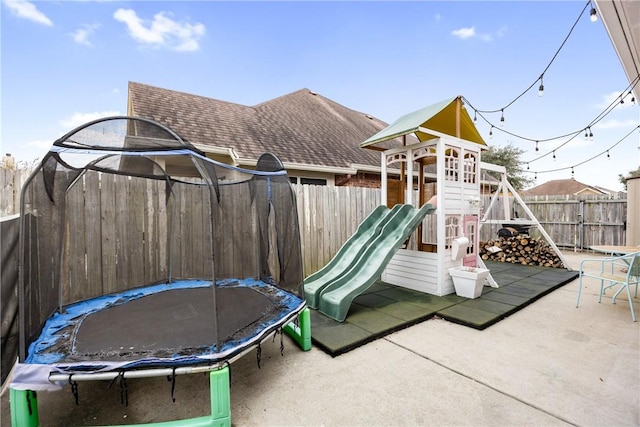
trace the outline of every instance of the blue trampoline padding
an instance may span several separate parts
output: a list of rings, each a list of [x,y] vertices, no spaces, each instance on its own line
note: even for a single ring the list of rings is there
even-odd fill
[[[46,322],[39,337],[30,344],[26,364],[35,364],[55,366],[55,371],[72,372],[91,372],[148,367],[173,367],[223,361],[259,342],[267,335],[292,320],[305,306],[304,299],[263,281],[250,278],[248,279],[227,279],[217,281],[216,288],[250,288],[266,297],[279,309],[272,315],[247,330],[247,335],[221,342],[221,348],[217,350],[215,341],[205,348],[199,348],[197,353],[189,354],[174,354],[170,357],[147,357],[135,361],[110,360],[96,360],[70,361],[74,356],[57,351],[62,341],[72,342],[83,321],[92,314],[110,308],[122,305],[146,296],[172,290],[211,287],[211,281],[203,280],[181,280],[165,284],[153,285],[95,298],[75,303],[65,307],[64,313],[54,313]]]

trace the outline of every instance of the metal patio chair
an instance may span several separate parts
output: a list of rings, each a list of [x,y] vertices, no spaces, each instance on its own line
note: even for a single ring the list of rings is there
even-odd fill
[[[600,280],[599,304],[602,302],[602,297],[609,288],[620,286],[615,292],[612,297],[612,303],[616,304],[616,298],[622,291],[626,291],[633,322],[636,322],[636,317],[634,311],[632,297],[630,288],[635,285],[635,290],[634,297],[637,298],[638,292],[638,286],[640,282],[640,252],[630,254],[621,256],[596,259],[585,259],[580,263],[579,276],[579,286],[576,305],[578,308],[582,289],[582,281],[583,277],[590,277]],[[585,267],[588,263],[592,268],[594,263],[599,263],[599,271],[585,271]]]

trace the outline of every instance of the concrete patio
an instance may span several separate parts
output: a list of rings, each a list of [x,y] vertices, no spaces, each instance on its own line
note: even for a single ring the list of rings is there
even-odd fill
[[[284,356],[280,355],[279,337],[262,345],[261,369],[257,367],[255,350],[231,365],[231,396],[232,424],[239,426],[299,426],[306,425],[343,426],[399,425],[468,426],[524,426],[531,425],[640,426],[640,322],[632,322],[626,297],[621,295],[617,304],[611,304],[610,296],[598,305],[598,283],[591,279],[585,281],[580,308],[575,307],[578,283],[576,279],[494,325],[482,331],[438,319],[432,319],[384,337],[335,358],[316,348],[303,353],[286,337]],[[208,376],[202,374],[177,377],[173,403],[171,397],[171,383],[165,377],[128,381],[128,406],[121,405],[119,386],[108,387],[107,381],[79,383],[80,405],[76,405],[69,387],[58,393],[38,393],[41,426],[99,425],[154,422],[206,415],[209,410]],[[564,252],[572,268],[577,269],[582,258],[598,258],[602,255]],[[10,425],[8,391],[2,394],[1,425]],[[640,316],[640,299],[634,298],[636,316]]]

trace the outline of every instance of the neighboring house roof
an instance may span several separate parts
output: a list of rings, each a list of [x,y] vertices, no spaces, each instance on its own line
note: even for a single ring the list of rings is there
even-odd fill
[[[542,195],[577,195],[581,194],[602,195],[612,194],[614,191],[604,189],[601,187],[592,186],[579,182],[574,179],[562,179],[558,180],[552,180],[522,192],[523,195],[531,196]]]
[[[367,166],[371,169],[380,167],[380,154],[358,147],[361,142],[385,127],[385,123],[367,114],[352,110],[307,89],[303,89],[253,106],[245,106],[210,98],[156,87],[129,81],[128,114],[155,120],[169,127],[191,143],[206,152],[208,148],[226,152],[239,164],[254,164],[260,155],[266,152],[274,153],[286,164],[320,165],[337,173],[344,168],[346,173],[356,165]]]

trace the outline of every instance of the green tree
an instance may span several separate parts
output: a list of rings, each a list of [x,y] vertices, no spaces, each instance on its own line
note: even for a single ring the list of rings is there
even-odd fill
[[[627,188],[627,180],[630,178],[635,177],[633,178],[640,176],[640,167],[638,167],[638,169],[630,171],[626,176],[621,174],[618,175],[619,179],[619,182],[623,184],[626,192]]]
[[[508,181],[516,190],[521,190],[533,184],[534,179],[527,176],[521,166],[520,157],[525,150],[515,147],[510,143],[507,146],[501,147],[490,146],[488,150],[483,152],[481,156],[483,162],[504,166],[506,170]],[[495,174],[497,173],[487,172],[498,179],[501,178]]]

